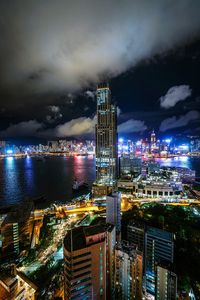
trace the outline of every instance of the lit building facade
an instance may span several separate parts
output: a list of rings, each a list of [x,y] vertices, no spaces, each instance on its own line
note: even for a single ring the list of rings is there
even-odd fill
[[[32,282],[26,276],[19,272],[17,272],[16,267],[15,265],[13,265],[9,266],[10,270],[4,270],[4,272],[1,272],[0,277],[0,299],[3,300],[22,300],[26,299],[33,300],[37,299],[37,291],[38,287]]]
[[[129,300],[142,300],[142,285],[143,263],[143,257],[141,252],[137,251],[134,246],[129,246],[127,243],[123,242],[119,245],[118,245],[115,251],[116,265],[115,279],[116,289],[116,299]]]
[[[121,156],[120,159],[120,177],[134,176],[135,177],[141,174],[142,165],[142,161],[140,157],[133,156],[127,155],[125,156]]]
[[[106,292],[107,299],[115,299],[115,280],[114,282],[115,276],[114,278],[115,270],[115,257],[116,237],[116,229],[114,225],[110,224],[106,224],[106,241],[107,251],[106,249],[107,259],[106,263],[107,269],[107,294]]]
[[[168,263],[173,263],[174,255],[174,238],[172,233],[166,231],[151,227],[147,227],[147,229],[145,235],[145,280],[146,292],[154,296],[155,296],[156,274],[156,266],[160,261],[164,261]]]
[[[151,134],[151,151],[152,151],[156,149],[156,136],[154,130],[153,130]]]
[[[176,300],[177,298],[177,275],[166,268],[158,265],[156,267],[156,300]]]
[[[132,244],[136,245],[138,250],[142,252],[144,251],[144,244],[145,228],[144,224],[136,223],[134,221],[130,221],[127,227],[127,239],[130,244]]]
[[[73,299],[80,300],[84,299],[105,300],[106,298],[106,281],[107,277],[106,272],[106,236],[105,227],[98,225],[94,226],[80,227],[69,230],[64,240],[64,299],[67,300]]]
[[[182,181],[178,178],[172,178],[166,179],[162,177],[162,175],[157,176],[151,175],[147,175],[149,176],[143,177],[139,176],[139,177],[133,180],[133,191],[137,197],[158,198],[180,198],[180,196],[183,190]]]
[[[12,211],[4,215],[0,215],[0,259],[7,258],[5,257],[13,256],[17,257],[22,250],[29,249],[31,244],[31,239],[33,228],[33,222],[34,224],[32,212],[33,206],[31,202],[29,203],[25,203],[23,206],[17,207]]]
[[[96,181],[93,187],[93,194],[99,196],[98,186],[106,186],[109,192],[116,185],[117,175],[117,162],[118,158],[117,143],[117,112],[116,107],[111,101],[111,92],[108,84],[103,84],[98,86],[97,91],[97,113],[96,136]],[[104,192],[102,188],[100,187],[101,192]]]
[[[114,192],[111,194],[107,195],[106,200],[106,223],[108,223],[112,224],[116,227],[116,231],[119,232],[120,232],[121,226],[121,216],[120,212],[121,204],[121,193],[119,192]]]

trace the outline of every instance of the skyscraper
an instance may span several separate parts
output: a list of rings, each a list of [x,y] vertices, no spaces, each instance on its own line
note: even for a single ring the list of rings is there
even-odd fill
[[[120,232],[121,226],[121,217],[120,213],[121,203],[121,193],[119,192],[114,192],[106,196],[106,223],[108,223],[112,224],[116,227],[116,231],[119,232]]]
[[[112,104],[111,97],[111,92],[108,84],[102,84],[97,87],[97,93],[96,91],[97,99],[97,114],[96,137],[96,181],[93,187],[93,194],[98,196],[105,195],[116,185],[117,173],[117,162],[118,158],[117,147],[117,114],[116,105]]]
[[[116,229],[114,225],[110,224],[106,224],[106,238],[107,244],[106,242],[107,247],[106,251],[107,255],[107,260],[106,264],[107,268],[107,291],[106,293],[107,299],[114,299],[115,297],[115,284],[114,280],[115,268],[115,256],[116,236]]]
[[[142,252],[144,251],[144,244],[145,228],[144,224],[137,223],[133,221],[130,221],[127,227],[127,239],[130,244],[132,244],[136,245],[138,250]]]
[[[33,204],[31,201],[23,204],[24,205],[16,206],[15,208],[5,215],[0,215],[0,259],[5,258],[11,256],[16,256],[20,254],[20,251],[30,247],[33,227],[33,216],[32,214]]]
[[[100,225],[95,225],[97,226],[80,227],[69,230],[64,240],[64,295],[65,293],[64,299],[67,300],[73,299],[80,300],[84,299],[105,300],[106,298],[106,235],[105,228]]]
[[[156,300],[176,300],[177,298],[177,278],[176,274],[167,269],[166,267],[157,265],[156,268]]]
[[[151,142],[150,147],[151,145],[151,151],[153,151],[156,147],[156,136],[154,130],[153,130],[151,134]]]
[[[141,300],[142,298],[142,280],[143,258],[142,253],[137,250],[135,246],[131,246],[124,242],[117,245],[115,252],[116,258],[116,271],[115,276],[116,276],[115,280],[116,288],[116,299],[129,300],[134,300],[132,299]]]
[[[147,230],[145,234],[145,271],[146,289],[147,293],[152,294],[150,295],[155,295],[156,268],[156,266],[160,261],[164,261],[167,263],[173,263],[174,255],[174,241],[173,234],[169,232],[155,228],[151,227],[147,227]]]

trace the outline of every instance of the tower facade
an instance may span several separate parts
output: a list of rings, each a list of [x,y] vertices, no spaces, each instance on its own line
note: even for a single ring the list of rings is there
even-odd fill
[[[120,232],[121,228],[121,216],[120,212],[121,204],[121,193],[119,192],[114,192],[106,196],[106,223],[108,223],[112,224],[116,227],[116,231],[119,232]]]
[[[64,299],[67,300],[91,299],[98,300],[106,300],[106,235],[105,228],[99,225],[94,226],[84,227],[79,227],[69,230],[64,240]]]
[[[151,148],[151,151],[155,149],[156,147],[156,136],[154,130],[153,130],[151,134],[151,146],[150,144]]]
[[[97,87],[97,114],[96,137],[96,183],[100,185],[111,187],[115,186],[117,177],[117,159],[118,155],[117,150],[117,113],[116,106],[112,104],[111,97],[111,92],[108,84],[102,84]]]
[[[115,252],[116,260],[116,270],[115,274],[116,292],[116,299],[128,300],[126,299],[132,300],[136,299],[138,300],[142,300],[142,278],[143,258],[142,253],[138,251],[135,247],[123,242],[117,245]]]
[[[147,230],[145,236],[145,272],[146,288],[146,292],[150,294],[155,296],[156,266],[160,261],[164,261],[168,263],[173,263],[174,255],[174,238],[172,233],[166,231],[151,227],[147,227]]]
[[[177,298],[177,278],[176,274],[167,269],[166,267],[157,265],[156,268],[156,300],[176,300]]]

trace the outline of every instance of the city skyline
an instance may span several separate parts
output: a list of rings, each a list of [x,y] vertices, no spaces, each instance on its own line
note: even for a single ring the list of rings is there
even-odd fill
[[[190,259],[196,264],[192,269],[188,265],[182,270],[183,259],[179,258],[182,250],[196,252],[198,245],[198,232],[192,230],[199,218],[199,198],[198,175],[190,168],[176,165],[176,159],[199,159],[199,138],[189,145],[174,145],[172,139],[158,140],[154,129],[149,138],[135,142],[117,137],[117,109],[112,100],[109,84],[102,83],[97,89],[97,105],[96,144],[89,140],[84,143],[66,140],[48,141],[47,145],[32,146],[23,148],[8,148],[6,141],[0,141],[2,166],[6,177],[9,177],[7,171],[12,171],[10,184],[7,178],[8,191],[10,195],[10,188],[22,187],[26,181],[29,187],[34,185],[32,169],[41,173],[47,164],[47,188],[52,187],[51,195],[56,189],[56,173],[59,169],[59,156],[61,156],[61,164],[64,168],[63,176],[59,173],[58,182],[65,180],[70,181],[77,174],[71,187],[71,199],[69,203],[47,199],[43,197],[28,199],[24,202],[0,209],[0,257],[2,272],[0,279],[0,299],[15,299],[17,295],[27,295],[34,300],[38,297],[58,297],[65,300],[84,299],[116,299],[177,300],[178,295],[189,295],[199,294],[198,277],[198,261],[192,252]],[[25,170],[20,174],[27,174],[18,186],[16,164],[19,158]],[[96,179],[89,185],[85,180],[89,172],[96,167]],[[174,166],[160,164],[162,159],[174,158]],[[84,162],[92,160],[89,168],[84,168]],[[55,162],[55,167],[51,168],[47,158]],[[41,183],[45,184],[45,173],[42,172]],[[68,165],[72,167],[70,174],[65,172]],[[191,243],[184,244],[185,236]],[[186,216],[188,222],[183,229]],[[194,242],[187,234],[195,237]],[[70,194],[69,186],[65,190]],[[177,217],[171,219],[171,213]],[[195,162],[195,169],[199,166]],[[52,186],[49,179],[53,179]],[[177,246],[182,242],[184,246]],[[186,276],[189,278],[185,284]]]
[[[200,299],[200,139],[200,0],[127,0],[123,1],[109,0],[44,1],[34,0],[1,0],[0,5],[0,175],[0,300],[195,300]]]

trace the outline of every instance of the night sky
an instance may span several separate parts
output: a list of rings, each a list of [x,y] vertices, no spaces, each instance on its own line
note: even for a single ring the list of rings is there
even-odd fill
[[[74,138],[92,137],[94,131],[96,103],[95,98],[96,85],[102,81],[109,81],[112,92],[113,100],[118,108],[119,134],[135,138],[148,136],[153,128],[159,136],[183,135],[200,135],[200,0],[161,0],[147,1],[137,0],[118,1],[114,0],[108,1],[63,1],[0,0],[0,139],[8,139],[13,138],[21,140],[27,138],[54,139],[60,137]]]

